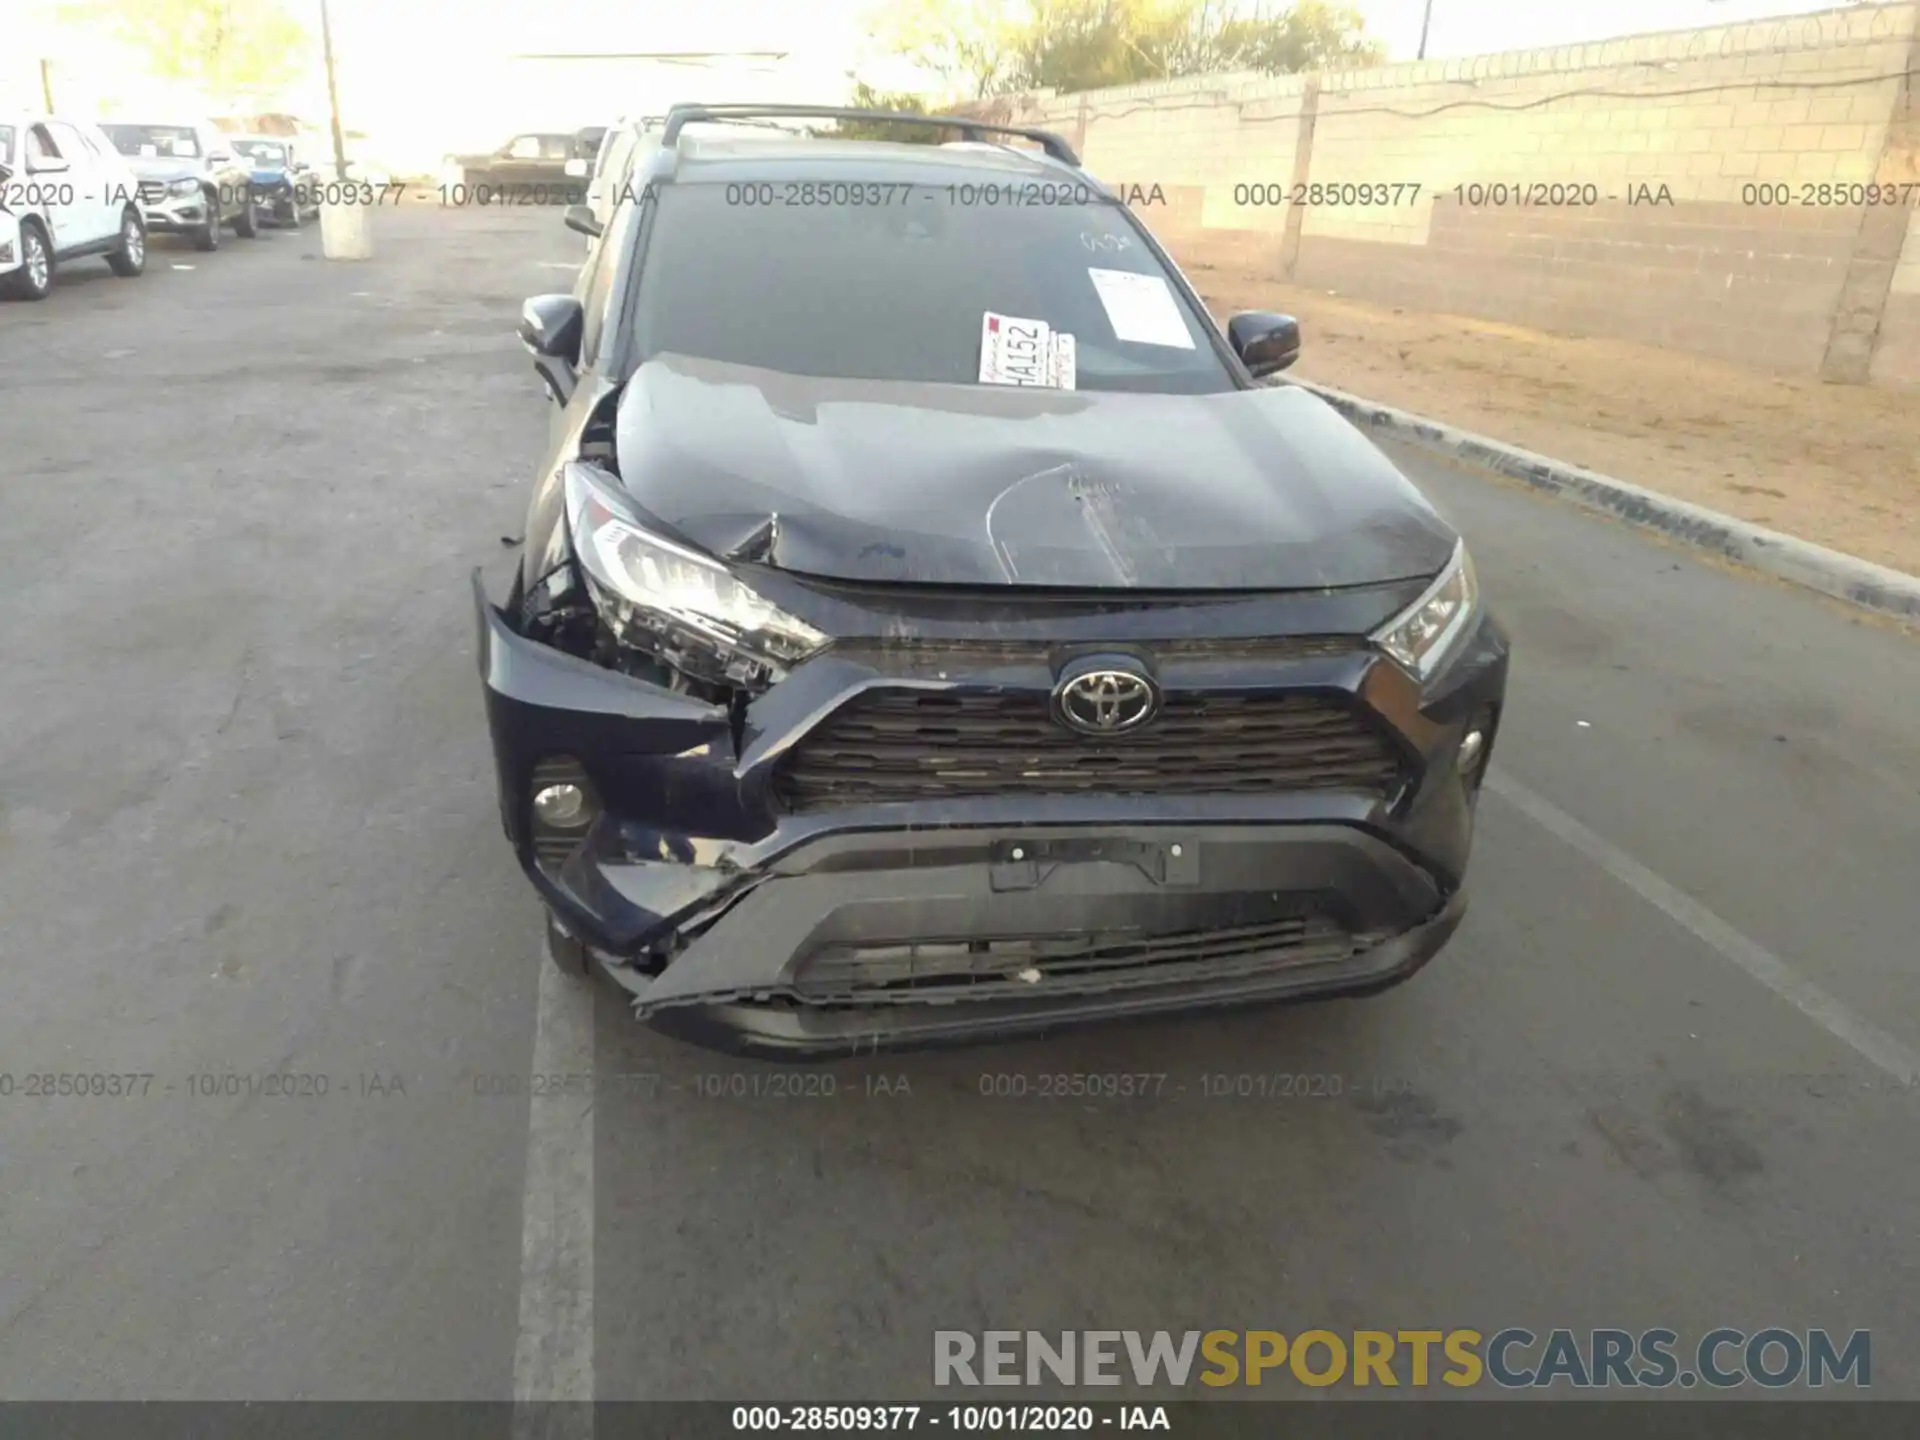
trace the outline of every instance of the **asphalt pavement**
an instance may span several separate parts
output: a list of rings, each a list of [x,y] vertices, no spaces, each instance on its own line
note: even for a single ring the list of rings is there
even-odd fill
[[[1428,971],[1382,998],[1097,1031],[1018,1045],[789,1070],[691,1050],[632,1024],[613,989],[542,984],[537,908],[499,833],[466,574],[506,575],[549,415],[512,328],[524,295],[569,288],[582,245],[553,211],[402,208],[377,215],[372,262],[324,263],[315,230],[228,241],[211,257],[158,241],[140,280],[76,264],[45,303],[0,311],[0,1087],[0,1397],[506,1399],[515,1392],[650,1398],[905,1400],[930,1394],[934,1330],[1626,1327],[1871,1330],[1874,1396],[1920,1398],[1920,1144],[1920,641],[1883,623],[1414,451],[1392,452],[1464,531],[1515,644],[1509,711],[1482,806],[1466,925]],[[1041,1097],[1051,1075],[1154,1076],[1134,1098]],[[136,1076],[122,1094],[29,1096],[41,1076]],[[597,1093],[528,1100],[530,1070],[588,1068]]]

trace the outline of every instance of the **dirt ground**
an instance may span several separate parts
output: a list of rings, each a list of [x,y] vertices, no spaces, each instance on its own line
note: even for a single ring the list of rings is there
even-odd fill
[[[1920,391],[1827,385],[1810,378],[1782,378],[1672,351],[1608,340],[1564,337],[1467,317],[1395,309],[1196,264],[1186,271],[1216,316],[1244,309],[1277,310],[1300,317],[1304,344],[1298,375],[1709,507],[1907,572],[1920,575]]]

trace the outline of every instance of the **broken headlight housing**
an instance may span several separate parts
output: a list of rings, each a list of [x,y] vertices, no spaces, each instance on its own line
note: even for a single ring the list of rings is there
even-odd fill
[[[765,600],[712,558],[651,533],[640,524],[617,483],[588,465],[568,464],[563,475],[572,545],[599,613],[619,643],[641,651],[696,679],[758,691],[784,677],[789,667],[823,649],[829,637]]]
[[[1478,611],[1479,597],[1476,572],[1463,540],[1458,542],[1446,567],[1422,596],[1368,638],[1424,684],[1437,672],[1456,649]]]

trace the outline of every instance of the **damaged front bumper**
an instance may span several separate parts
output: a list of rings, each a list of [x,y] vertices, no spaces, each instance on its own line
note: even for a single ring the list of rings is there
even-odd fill
[[[737,713],[610,671],[518,635],[474,576],[478,653],[494,747],[503,827],[556,920],[630,996],[643,1021],[697,1043],[777,1057],[812,1057],[1045,1032],[1081,1022],[1382,989],[1410,976],[1442,947],[1460,922],[1473,806],[1505,683],[1505,640],[1489,622],[1442,697],[1421,696],[1395,667],[1370,654],[1318,655],[1261,671],[1252,684],[1351,699],[1404,761],[1404,777],[1379,795],[1335,788],[1167,794],[990,794],[906,803],[793,804],[779,777],[798,744],[856,696],[909,684],[859,655],[820,657]],[[531,796],[560,774],[575,777],[595,799],[592,822],[559,844],[541,831]],[[1001,670],[988,682],[961,675],[911,681],[924,690],[1015,688],[1022,676]],[[1486,730],[1475,773],[1462,777],[1450,761],[1469,725]],[[1226,678],[1217,659],[1202,667],[1211,684]]]

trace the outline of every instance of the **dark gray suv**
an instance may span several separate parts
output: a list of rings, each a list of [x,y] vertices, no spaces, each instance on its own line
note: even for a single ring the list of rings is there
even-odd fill
[[[1461,539],[1378,449],[1306,389],[1263,383],[1298,354],[1299,327],[1283,315],[1237,314],[1222,333],[1155,239],[1054,135],[948,118],[857,115],[952,130],[961,145],[682,134],[688,124],[856,113],[791,107],[675,108],[572,293],[530,299],[520,329],[559,412],[534,485],[522,564],[500,603],[474,578],[479,653],[504,829],[547,909],[549,955],[567,971],[605,970],[648,1022],[696,1040],[771,1055],[811,1056],[1044,1031],[1067,1023],[1383,989],[1416,972],[1460,924],[1476,801],[1500,721],[1509,655]]]

